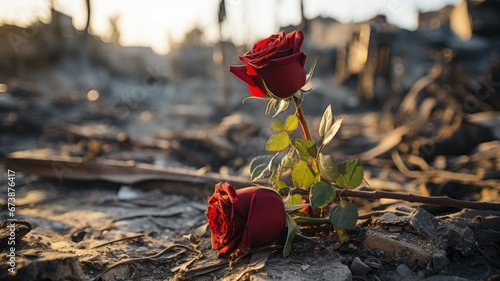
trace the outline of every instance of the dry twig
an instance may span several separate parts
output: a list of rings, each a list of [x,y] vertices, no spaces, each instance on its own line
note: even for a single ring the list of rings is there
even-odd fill
[[[170,258],[174,257],[186,251],[187,250],[197,252],[200,256],[201,252],[197,250],[181,244],[174,244],[167,247],[158,253],[154,255],[142,257],[132,258],[120,261],[112,265],[99,274],[98,275],[98,276],[94,278],[94,281],[96,281],[100,280],[102,276],[110,270],[119,266],[122,265],[135,262],[139,262],[147,260],[153,260],[162,256],[174,248],[183,248],[183,252],[182,250],[178,252],[171,257]]]

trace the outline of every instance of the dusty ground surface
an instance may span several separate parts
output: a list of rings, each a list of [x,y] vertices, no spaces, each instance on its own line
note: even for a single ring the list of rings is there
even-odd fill
[[[10,266],[9,223],[4,221],[1,228],[0,280],[384,280],[498,280],[500,252],[500,217],[498,212],[465,210],[385,199],[371,200],[352,198],[362,216],[356,228],[348,232],[350,240],[342,244],[328,225],[301,228],[301,234],[293,243],[291,256],[282,258],[280,242],[270,252],[259,252],[230,263],[217,257],[211,249],[205,219],[206,197],[212,193],[215,182],[229,181],[240,187],[248,183],[248,164],[253,157],[262,154],[270,132],[271,117],[263,115],[265,102],[252,100],[240,104],[248,94],[244,86],[235,79],[230,80],[231,96],[221,96],[221,79],[213,74],[213,48],[205,46],[187,46],[178,50],[181,56],[170,72],[161,68],[168,63],[157,57],[147,62],[120,58],[128,53],[117,45],[93,41],[89,53],[95,63],[82,63],[73,41],[55,46],[68,48],[62,56],[41,61],[48,64],[0,75],[0,153],[1,219],[9,217],[8,198],[15,197],[17,223],[15,257],[16,276],[8,276]],[[466,73],[456,66],[449,49],[431,52],[426,49],[425,36],[414,37],[415,48],[410,48],[406,37],[400,40],[398,93],[377,105],[361,103],[355,93],[356,83],[335,84],[333,73],[319,73],[313,81],[314,92],[307,95],[303,105],[314,139],[318,140],[319,118],[327,105],[332,104],[335,115],[347,117],[332,145],[322,151],[332,154],[337,161],[359,158],[365,169],[363,189],[449,197],[477,202],[500,202],[500,127],[498,89],[499,65],[486,55],[479,61],[477,54],[490,54],[499,41],[457,44],[452,37],[449,43],[462,57],[461,65]],[[15,180],[15,195],[8,195],[7,184]],[[9,180],[8,169],[15,171],[15,179]],[[319,69],[328,69],[332,65],[319,63]],[[35,65],[43,55],[31,57]],[[177,80],[175,71],[185,72]],[[477,104],[467,104],[473,97]],[[48,50],[41,42],[40,50]]]
[[[302,235],[294,241],[292,256],[283,259],[279,244],[269,253],[257,253],[234,262],[230,266],[225,259],[218,259],[216,253],[210,249],[209,234],[206,230],[204,212],[207,203],[200,198],[169,192],[169,182],[155,184],[155,188],[138,186],[134,188],[110,183],[68,182],[49,181],[21,173],[17,175],[17,201],[16,216],[30,223],[33,229],[16,244],[16,276],[12,280],[218,280],[327,280],[440,280],[483,280],[498,271],[500,217],[489,212],[462,212],[439,220],[421,209],[416,215],[411,207],[399,209],[411,212],[406,215],[389,213],[366,220],[360,220],[357,228],[349,232],[350,241],[340,245],[329,226],[301,229]],[[1,263],[2,280],[7,280],[7,264]],[[428,225],[432,218],[440,224],[439,229]],[[415,222],[415,217],[423,218],[425,222]],[[5,251],[0,258],[5,261],[8,255]],[[2,186],[7,179],[2,176]],[[7,215],[3,209],[2,218]],[[159,256],[147,259],[161,252]]]
[[[169,105],[155,109],[157,96],[150,94],[141,98],[140,108],[130,112],[126,118],[118,118],[109,108],[117,96],[102,96],[98,102],[61,100],[58,96],[41,97],[26,90],[23,96],[5,95],[3,118],[15,115],[12,122],[2,127],[2,162],[1,187],[8,184],[7,168],[15,171],[16,218],[28,221],[32,228],[16,245],[16,276],[7,277],[9,265],[2,261],[0,269],[1,279],[27,280],[268,280],[483,280],[498,273],[500,252],[500,225],[498,213],[462,211],[450,208],[423,206],[429,213],[416,208],[417,204],[385,199],[372,201],[353,198],[361,214],[379,211],[358,221],[358,228],[349,232],[349,242],[340,244],[329,226],[301,229],[302,234],[294,243],[292,256],[282,258],[279,244],[270,253],[257,253],[229,264],[210,249],[209,234],[205,228],[206,197],[212,193],[214,183],[229,180],[240,186],[248,182],[248,160],[263,152],[271,117],[262,115],[264,101],[250,101],[241,106],[238,93],[231,105],[232,113],[212,114],[220,109],[206,104],[216,104],[217,94],[205,95],[207,89],[214,93],[217,88],[213,81],[195,79],[175,86],[177,95],[168,96]],[[339,160],[360,158],[365,168],[366,188],[427,195],[446,195],[457,199],[498,202],[498,178],[500,147],[497,137],[498,121],[494,115],[481,128],[467,123],[459,116],[443,119],[448,105],[444,103],[434,113],[423,117],[410,110],[398,119],[389,112],[351,110],[329,152]],[[337,95],[332,99],[328,92],[317,91],[310,94],[304,105],[315,138],[322,109],[327,101],[332,101],[337,111],[346,112],[345,96]],[[459,122],[452,130],[473,130],[475,138],[468,139],[474,149],[461,152],[462,133],[448,134],[442,139],[435,137]],[[429,154],[414,153],[425,148],[425,138],[435,145]],[[330,91],[349,92],[325,80],[321,83],[331,86]],[[455,156],[442,149],[457,144]],[[177,168],[182,170],[162,170],[151,172],[154,167]],[[5,189],[0,202],[6,207],[8,197]],[[5,247],[0,259],[6,262],[9,251]],[[7,219],[8,211],[2,207],[0,216]],[[29,149],[34,153],[8,154]],[[28,228],[19,222],[19,234]],[[2,231],[4,239],[9,233],[5,224]],[[158,95],[166,94],[158,84]],[[246,90],[240,88],[239,95],[244,96]]]
[[[280,243],[269,252],[252,254],[230,264],[210,249],[209,234],[205,226],[206,197],[213,192],[213,183],[232,179],[240,187],[248,180],[247,159],[259,154],[269,134],[267,128],[270,118],[250,115],[260,104],[240,105],[231,118],[209,119],[173,111],[176,122],[166,129],[158,123],[129,118],[123,127],[102,126],[101,120],[87,122],[85,126],[62,124],[43,134],[18,134],[19,127],[3,127],[7,134],[2,134],[5,154],[21,150],[36,149],[34,154],[9,154],[2,164],[2,171],[16,170],[16,218],[28,221],[32,228],[16,245],[16,276],[7,276],[9,265],[3,262],[0,269],[3,278],[18,280],[184,280],[392,280],[484,280],[498,273],[500,250],[500,218],[498,212],[476,211],[430,206],[385,199],[372,201],[353,198],[362,214],[378,211],[359,220],[357,228],[349,232],[350,241],[340,244],[329,225],[301,229],[302,235],[294,240],[292,256],[282,258]],[[439,156],[428,168],[410,156],[407,147],[423,132],[406,130],[397,138],[398,132],[387,133],[383,113],[367,111],[348,115],[331,151],[339,160],[357,157],[364,159],[365,177],[370,189],[433,195],[448,195],[458,199],[498,201],[498,187],[495,177],[485,178],[473,185],[467,179],[481,168],[494,175],[497,170],[500,147],[495,140],[483,143],[470,153],[466,162],[459,156],[445,156],[449,164],[443,166]],[[37,122],[36,116],[42,116],[55,107],[37,107],[35,114],[16,109],[20,122]],[[320,107],[326,97],[317,91],[304,106],[311,108]],[[129,160],[150,165],[145,167],[132,165],[132,170],[114,169]],[[151,173],[150,167],[177,167],[182,170]],[[387,148],[379,145],[387,136],[396,135],[396,142]],[[397,165],[398,155],[414,170],[408,171]],[[313,130],[317,130],[319,116],[308,116]],[[440,125],[430,118],[413,128],[421,128],[431,124]],[[88,108],[74,105],[74,114],[84,114]],[[1,186],[8,184],[7,172],[1,172]],[[129,136],[127,140],[117,140],[123,131]],[[9,251],[3,251],[0,258],[7,261]],[[179,124],[193,124],[187,129],[178,129]],[[7,208],[2,208],[2,219],[8,216]],[[19,234],[27,227],[19,222]],[[37,163],[36,153],[46,160]],[[386,151],[397,151],[391,158]],[[99,113],[107,115],[104,105]],[[1,202],[5,205],[8,199],[4,195]],[[113,99],[103,97],[102,104]],[[202,82],[190,87],[204,87]],[[208,166],[202,163],[223,163]],[[28,103],[37,97],[27,97]],[[193,123],[191,118],[198,118],[199,122]]]

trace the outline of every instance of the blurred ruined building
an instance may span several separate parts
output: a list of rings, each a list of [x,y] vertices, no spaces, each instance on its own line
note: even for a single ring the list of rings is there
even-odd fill
[[[64,60],[78,61],[81,50],[80,46],[85,32],[77,30],[72,23],[72,18],[52,9],[52,19],[50,23],[46,24],[38,22],[27,28],[23,28],[11,25],[0,26],[0,79],[4,84],[8,77],[24,78],[28,73],[42,70],[48,66],[56,64]],[[158,57],[150,47],[121,47],[115,42],[106,42],[93,36],[89,43],[90,62],[107,70],[110,75],[117,74],[133,77],[142,77],[147,74],[148,67],[157,63]],[[97,85],[87,85],[92,88]],[[78,73],[79,69],[73,69]],[[92,81],[86,81],[92,84]]]
[[[418,29],[414,31],[405,30],[388,23],[385,16],[380,15],[364,22],[354,23],[340,23],[332,19],[319,17],[307,21],[308,38],[306,42],[309,54],[321,57],[317,72],[325,74],[332,73],[338,83],[349,85],[356,89],[358,100],[379,107],[395,95],[407,92],[411,86],[431,68],[438,58],[449,67],[469,77],[471,81],[459,81],[464,84],[469,82],[475,85],[464,85],[475,90],[489,84],[489,92],[493,91],[492,87],[496,87],[496,95],[482,95],[476,101],[486,108],[499,109],[498,84],[498,76],[500,49],[500,2],[495,0],[475,1],[464,0],[456,6],[446,6],[436,11],[418,13]],[[285,30],[293,30],[295,26],[287,26]],[[458,79],[457,76],[449,75],[450,79]],[[443,58],[443,49],[448,57]]]
[[[320,56],[315,77],[330,77],[337,83],[346,85],[356,90],[358,100],[363,103],[379,107],[393,97],[402,95],[439,60],[449,71],[448,82],[457,81],[466,88],[497,93],[475,97],[480,107],[500,109],[500,102],[498,97],[498,80],[500,45],[500,2],[495,0],[475,1],[465,0],[456,6],[447,6],[437,11],[419,13],[419,25],[417,31],[408,31],[388,23],[383,15],[358,23],[341,23],[333,19],[320,17],[305,20],[302,24],[306,33],[305,52],[309,54],[308,65],[315,56]],[[121,75],[142,78],[149,75],[153,69],[155,79],[166,80],[180,80],[196,77],[212,79],[218,76],[214,63],[222,59],[215,47],[202,40],[203,30],[196,28],[187,34],[184,42],[177,44],[167,56],[159,56],[148,47],[122,47],[117,44],[119,33],[109,43],[94,37],[89,44],[91,64],[99,67],[98,73],[104,69],[108,75]],[[28,28],[6,25],[0,26],[0,83],[5,83],[11,77],[23,78],[29,72],[41,69],[64,59],[78,61],[80,39],[83,32],[73,28],[72,18],[53,10],[50,24],[37,23]],[[81,75],[79,69],[72,69],[74,76],[85,80],[82,87],[97,87],[107,81],[98,75]],[[225,56],[232,60],[224,60],[225,64],[238,63],[237,55],[245,49],[225,40]],[[282,28],[288,31],[298,27],[288,26]],[[468,93],[458,93],[466,100]]]

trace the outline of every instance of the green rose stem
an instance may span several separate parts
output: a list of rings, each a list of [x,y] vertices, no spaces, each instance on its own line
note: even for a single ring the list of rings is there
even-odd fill
[[[312,225],[331,224],[331,221],[327,218],[320,218],[302,217],[295,217],[294,220],[298,225],[307,226]]]
[[[484,202],[477,202],[453,199],[445,196],[422,196],[409,193],[401,193],[382,191],[366,191],[347,189],[343,189],[337,188],[337,193],[345,196],[370,199],[379,199],[384,198],[400,200],[411,202],[415,202],[427,204],[451,207],[463,209],[468,208],[468,209],[491,210],[495,210],[500,211],[500,203]],[[290,191],[293,194],[309,195],[309,191],[300,188],[296,188]]]
[[[307,140],[311,140],[310,132],[309,131],[305,117],[303,109],[300,106],[300,100],[298,97],[294,96],[293,95],[293,100],[296,108],[297,110],[297,117],[299,118],[299,122],[301,126],[302,132],[303,130],[304,138]]]

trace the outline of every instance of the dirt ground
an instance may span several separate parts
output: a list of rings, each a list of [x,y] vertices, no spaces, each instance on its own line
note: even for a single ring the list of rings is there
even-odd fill
[[[0,75],[0,207],[1,227],[0,280],[9,280],[409,280],[500,280],[500,211],[463,209],[383,198],[375,200],[351,197],[360,214],[356,229],[346,231],[350,240],[341,244],[330,225],[302,226],[292,245],[292,254],[284,259],[281,252],[285,241],[280,241],[269,250],[256,252],[235,261],[227,261],[212,251],[204,213],[215,183],[227,180],[239,188],[249,184],[249,163],[255,156],[263,154],[273,118],[264,115],[265,101],[249,100],[242,104],[249,93],[243,83],[214,73],[214,46],[181,46],[167,58],[154,55],[149,48],[126,48],[89,37],[88,54],[92,60],[84,62],[76,39],[52,40],[58,30],[40,23],[35,39],[27,41],[28,50],[45,50],[24,57],[26,61],[14,59],[23,52],[13,54],[13,61],[26,68],[9,68]],[[323,111],[330,103],[336,116],[346,117],[339,132],[323,153],[332,155],[337,162],[357,158],[364,167],[364,184],[357,190],[446,197],[474,202],[500,202],[500,133],[499,62],[489,56],[498,51],[499,41],[473,38],[469,43],[457,43],[454,37],[428,37],[425,31],[417,34],[399,30],[399,40],[394,43],[394,85],[389,85],[367,72],[338,83],[332,69],[331,49],[318,64],[318,75],[312,79],[313,92],[307,94],[302,105],[314,139],[319,140],[318,128]],[[365,101],[358,91],[363,84],[384,95],[377,100]],[[2,35],[26,30],[5,26]],[[82,33],[68,25],[67,30],[77,38]],[[237,62],[237,48],[232,45],[230,57]],[[291,108],[277,118],[282,120],[295,109]],[[230,95],[223,95],[224,86],[230,87]],[[355,80],[369,79],[366,85]]]
[[[278,244],[272,251],[255,253],[230,264],[211,250],[204,214],[206,202],[203,198],[183,195],[170,191],[175,183],[164,182],[132,187],[123,185],[100,182],[61,182],[30,176],[20,172],[16,177],[16,216],[28,222],[33,229],[16,244],[16,276],[8,279],[6,262],[1,264],[2,280],[256,280],[483,280],[497,272],[500,217],[489,212],[461,212],[439,220],[439,233],[424,234],[432,229],[426,224],[423,231],[412,220],[416,213],[374,215],[360,221],[357,228],[349,232],[350,241],[340,245],[330,226],[306,227],[301,229],[302,235],[294,241],[292,255],[286,258],[281,257],[281,248]],[[420,209],[424,219],[429,220],[430,213]],[[4,251],[0,258],[5,261],[8,255]],[[469,232],[459,232],[466,227]],[[4,184],[7,179],[3,176],[1,180]],[[413,211],[407,203],[407,210]],[[7,215],[3,209],[2,218]]]
[[[203,95],[184,112],[173,106],[165,112],[152,111],[153,121],[146,122],[136,113],[137,118],[127,118],[120,127],[103,124],[102,120],[107,117],[106,106],[114,97],[103,97],[99,107],[85,102],[71,106],[74,119],[91,111],[101,118],[79,125],[54,122],[68,111],[68,105],[53,105],[30,107],[40,97],[27,95],[24,99],[31,110],[12,108],[18,117],[16,126],[4,127],[1,139],[5,157],[2,163],[1,186],[8,186],[8,169],[15,171],[15,214],[19,221],[15,257],[16,276],[8,276],[9,264],[2,262],[0,268],[2,280],[321,280],[496,280],[499,271],[500,241],[500,212],[464,210],[384,199],[372,200],[352,198],[362,216],[355,230],[349,231],[349,241],[341,245],[330,226],[302,227],[301,234],[294,242],[292,255],[284,259],[281,254],[282,242],[268,252],[259,252],[230,263],[211,250],[204,214],[207,196],[212,195],[215,182],[229,181],[240,187],[248,183],[248,159],[260,154],[268,136],[269,116],[251,114],[261,108],[258,101],[236,106],[234,113],[208,118],[191,114],[192,109],[201,108],[207,103]],[[462,156],[446,156],[447,165],[443,166],[443,156],[433,156],[428,167],[408,152],[429,125],[443,126],[432,118],[416,123],[403,123],[403,129],[389,130],[385,127],[392,118],[376,110],[345,114],[345,121],[330,151],[339,161],[357,157],[364,163],[366,183],[360,188],[430,195],[447,195],[457,199],[497,202],[499,193],[496,177],[500,149],[499,140],[481,142],[465,161]],[[324,92],[315,92],[303,106],[310,110],[322,106],[328,98]],[[177,89],[199,93],[211,82],[191,81]],[[317,131],[319,116],[310,114],[309,119],[313,133]],[[3,223],[2,242],[8,242],[8,223]],[[155,102],[152,95],[142,101],[145,108]],[[0,259],[7,262],[10,251],[5,247]],[[185,95],[173,97],[173,102],[182,104]],[[10,211],[2,207],[0,216],[6,219]],[[7,189],[0,203],[7,207]],[[30,132],[22,131],[28,124],[37,129]],[[482,177],[472,184],[468,178]]]

